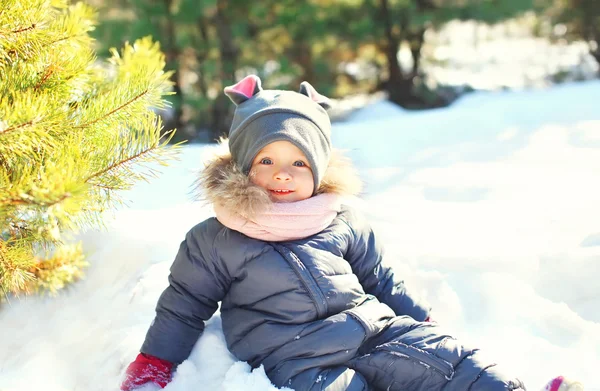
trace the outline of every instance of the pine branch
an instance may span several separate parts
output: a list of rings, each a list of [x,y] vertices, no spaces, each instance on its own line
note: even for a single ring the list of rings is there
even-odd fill
[[[120,190],[119,188],[114,186],[110,186],[98,183],[93,183],[92,185],[98,188],[108,191],[113,191]]]
[[[26,27],[11,31],[11,33],[16,34],[22,33],[23,32],[32,30],[36,28],[36,24],[34,23],[32,23],[32,25],[28,27]]]
[[[160,145],[155,145],[123,160],[119,161],[104,169],[98,172],[93,174],[87,178],[86,178],[85,182],[87,183],[91,180],[104,174],[116,168],[124,165],[140,157],[158,149]]]
[[[39,90],[41,87],[48,79],[54,72],[53,67],[51,66],[49,66],[44,73],[44,75],[40,81],[36,84],[34,88],[35,90]]]
[[[2,134],[6,134],[13,131],[17,130],[24,127],[31,126],[35,123],[33,121],[29,121],[20,125],[7,128],[1,131],[0,130],[0,135]]]
[[[9,233],[11,237],[16,238],[21,238],[25,237],[29,234],[33,234],[33,230],[28,226],[28,222],[23,220],[22,220],[17,223],[11,223],[9,229]]]
[[[28,199],[19,198],[15,198],[6,200],[0,200],[0,206],[4,206],[11,205],[9,206],[30,205],[34,205],[44,207],[51,207],[60,203],[71,196],[71,194],[67,193],[62,196],[56,200],[51,202],[45,202],[32,197]]]
[[[109,117],[113,114],[121,110],[139,99],[148,93],[148,90],[146,90],[141,93],[127,102],[106,114],[105,115],[85,124],[74,127],[77,128],[84,128],[92,125]]]
[[[73,35],[65,36],[56,40],[49,42],[47,46],[51,46],[58,43],[68,40],[81,37],[85,37],[88,35],[84,34],[76,34],[78,35]]]

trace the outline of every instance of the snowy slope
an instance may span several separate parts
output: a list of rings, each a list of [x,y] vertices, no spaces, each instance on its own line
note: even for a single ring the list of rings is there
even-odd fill
[[[434,317],[462,338],[487,349],[501,364],[524,380],[531,390],[538,390],[548,379],[560,373],[583,381],[587,390],[600,390],[600,379],[595,375],[600,365],[600,147],[600,81],[532,92],[475,94],[464,98],[451,108],[417,113],[391,109],[381,101],[334,127],[334,144],[349,151],[367,184],[362,206],[386,244],[387,256],[396,262],[398,272],[434,305]],[[189,201],[194,172],[214,146],[186,146],[181,162],[167,169],[159,179],[139,186],[125,197],[131,199],[130,208],[116,212],[108,231],[81,234],[91,263],[87,278],[53,299],[35,298],[14,299],[0,311],[0,391],[116,390],[124,367],[135,357],[153,315],[154,304],[165,285],[169,266],[186,231],[211,214],[211,209]],[[275,390],[260,368],[252,372],[246,363],[238,362],[227,352],[220,328],[220,317],[214,316],[188,361],[181,365],[168,390],[262,391]]]

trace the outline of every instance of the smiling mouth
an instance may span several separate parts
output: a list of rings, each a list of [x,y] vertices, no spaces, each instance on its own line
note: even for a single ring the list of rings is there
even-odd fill
[[[280,195],[286,195],[291,194],[295,191],[289,190],[273,190],[273,189],[269,191],[273,194]]]

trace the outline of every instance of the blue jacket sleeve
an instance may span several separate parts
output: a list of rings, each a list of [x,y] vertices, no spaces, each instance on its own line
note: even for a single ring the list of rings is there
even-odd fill
[[[204,330],[204,323],[218,310],[218,304],[227,292],[230,280],[224,267],[214,260],[215,256],[212,252],[214,235],[210,233],[210,227],[204,222],[193,228],[182,243],[170,270],[169,285],[161,295],[157,304],[155,317],[147,333],[141,352],[149,354],[174,363],[180,363],[188,357],[194,345]]]
[[[349,209],[347,222],[352,232],[352,237],[345,258],[350,264],[354,272],[357,276],[366,293],[376,296],[380,302],[384,303],[391,307],[397,315],[408,315],[418,321],[423,321],[428,318],[430,310],[429,306],[408,290],[404,282],[395,273],[391,265],[386,262],[382,245],[364,217],[355,210]]]

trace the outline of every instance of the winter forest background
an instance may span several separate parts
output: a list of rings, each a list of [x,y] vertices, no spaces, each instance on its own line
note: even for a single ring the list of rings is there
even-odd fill
[[[215,135],[227,132],[231,106],[220,91],[248,73],[258,74],[267,88],[295,88],[303,79],[319,87],[320,93],[336,98],[386,91],[390,100],[406,108],[423,109],[450,105],[460,94],[480,89],[527,88],[547,86],[556,82],[593,78],[598,71],[600,24],[600,4],[593,0],[266,0],[251,2],[244,0],[90,0],[100,11],[100,23],[94,35],[98,40],[100,53],[129,40],[150,34],[159,40],[166,55],[167,67],[176,71],[172,77],[177,94],[171,97],[174,110],[170,113],[169,124],[178,128],[180,138],[214,139]],[[207,129],[208,134],[200,134],[199,129]]]
[[[191,187],[199,169],[216,148],[214,141],[226,133],[233,107],[221,90],[249,73],[259,74],[265,88],[296,89],[304,79],[333,100],[333,142],[353,159],[366,185],[358,204],[378,230],[399,273],[434,305],[434,318],[460,336],[486,349],[535,391],[551,378],[561,374],[583,381],[587,390],[600,391],[597,370],[600,366],[600,184],[600,65],[600,3],[596,0],[202,0],[89,0],[81,4],[65,0],[0,0],[0,289],[0,391],[117,390],[122,373],[139,349],[180,241],[189,228],[212,214],[212,209],[195,201]],[[274,391],[263,372],[233,358],[225,348],[218,312],[167,390]]]

